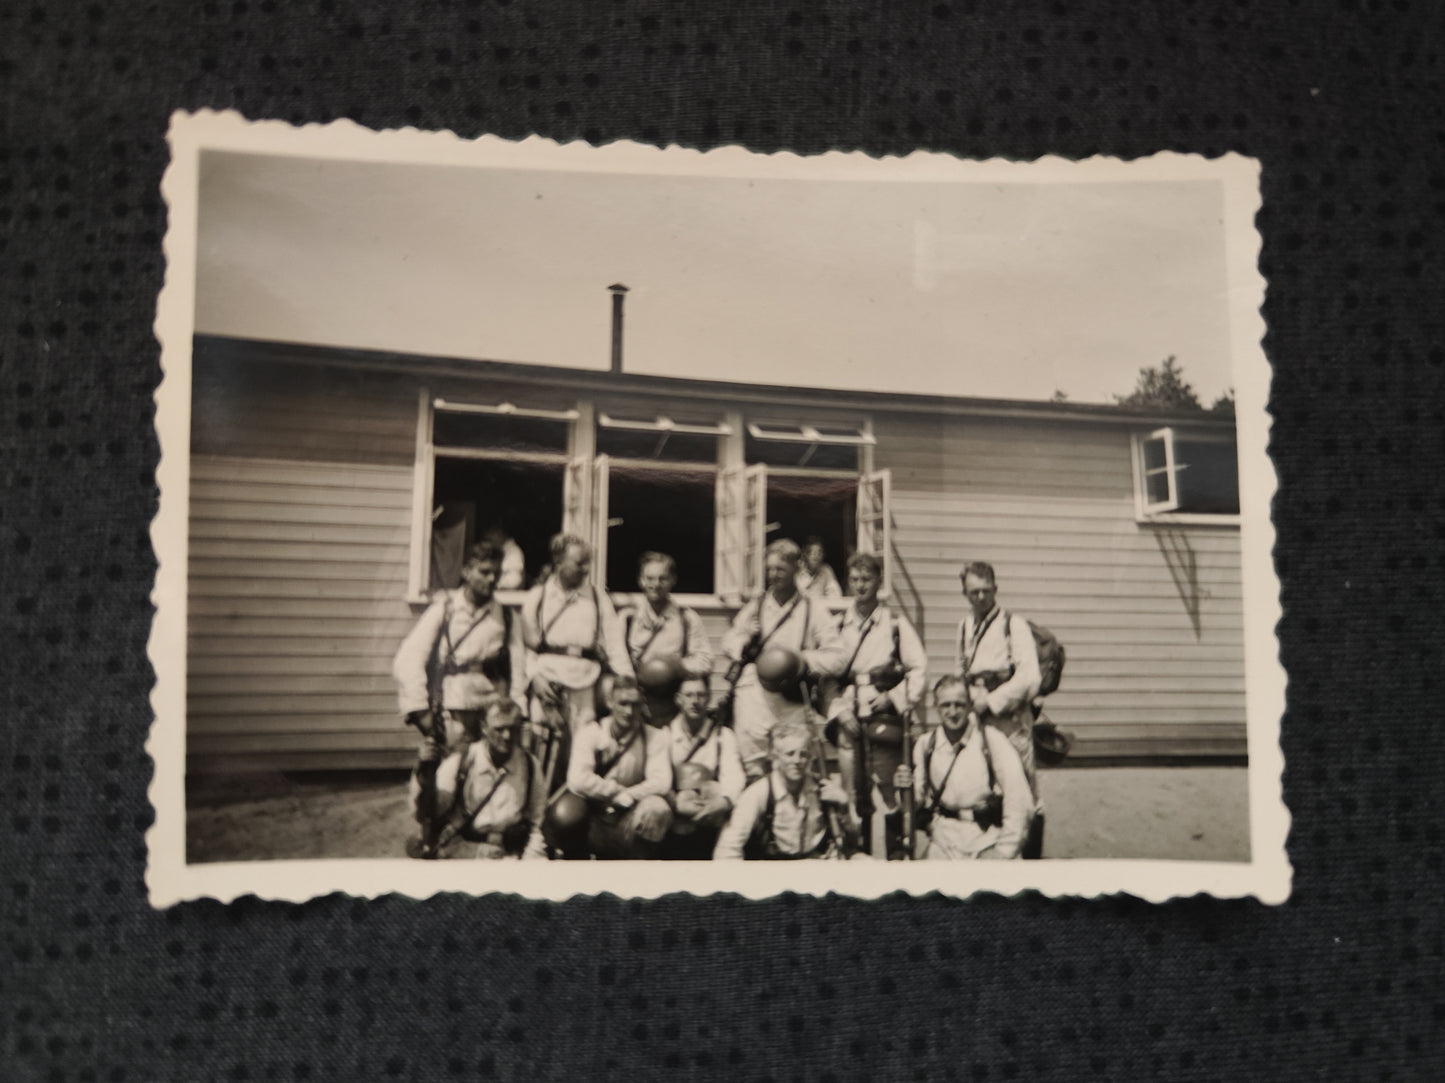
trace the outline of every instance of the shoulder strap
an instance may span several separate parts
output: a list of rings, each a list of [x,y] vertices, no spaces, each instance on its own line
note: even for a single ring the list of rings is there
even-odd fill
[[[972,640],[972,647],[967,653],[963,667],[965,678],[972,668],[972,664],[983,638],[993,623],[1004,611],[996,607],[992,612],[975,630]],[[960,634],[962,638],[962,629],[966,626],[966,622],[961,628]]]
[[[982,748],[987,774],[987,782],[990,794],[997,783],[986,731],[980,721],[980,736],[982,744]]]
[[[703,747],[716,731],[716,728],[711,721],[707,721],[703,730],[692,742],[691,746],[681,762],[686,763],[692,760],[693,756]],[[719,747],[719,763],[720,761],[720,745]]]
[[[901,654],[900,631],[898,618],[889,611],[892,639],[892,658],[895,663],[902,665]]]
[[[873,627],[878,610],[876,608],[864,622],[859,631],[859,638],[852,651],[843,670],[843,679],[847,679],[866,639]]]
[[[933,785],[931,773],[931,760],[936,747],[936,741],[937,729],[933,734],[934,740],[929,749],[924,764],[925,778],[928,783],[928,789],[932,795],[929,807],[929,814],[935,814],[941,805],[943,794],[963,748],[966,742],[961,740],[955,748],[946,770],[941,784],[936,787]],[[982,736],[982,724],[980,720],[979,727],[980,736]]]
[[[1008,666],[1011,668],[1015,665],[1012,641],[1011,614],[1007,611],[1001,611],[1001,618],[1003,622],[1006,646]],[[990,762],[990,785],[992,785],[992,771]]]
[[[601,777],[606,777],[610,771],[616,767],[642,734],[642,729],[638,728],[632,735],[626,743],[622,746],[611,757],[603,758],[600,751],[594,761],[594,769],[596,774]]]
[[[806,596],[800,594],[794,596],[788,607],[771,628],[759,638],[758,643],[759,651],[791,616],[798,606],[800,598],[806,606]],[[759,617],[761,618],[762,604],[762,595],[757,601]],[[806,621],[808,614],[805,610],[805,625],[804,634],[806,635]]]

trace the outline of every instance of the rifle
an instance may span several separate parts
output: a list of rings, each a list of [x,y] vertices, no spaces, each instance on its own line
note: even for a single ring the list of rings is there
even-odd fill
[[[902,849],[906,860],[916,859],[914,832],[915,808],[915,787],[911,785],[898,794],[902,835]],[[913,710],[909,708],[903,712],[901,721],[902,727],[902,755],[904,764],[913,767],[912,735],[912,722]]]
[[[438,842],[446,817],[438,811],[436,775],[446,748],[445,720],[440,703],[433,702],[424,710],[411,712],[406,718],[407,723],[416,727],[423,737],[432,740],[437,746],[437,759],[417,763],[416,773],[418,785],[417,808],[421,824],[421,835],[417,856],[426,859],[434,859],[438,853]]]
[[[816,782],[820,787],[827,778],[827,764],[821,724],[813,707],[807,681],[800,681],[799,685],[810,731],[813,756],[813,771]],[[846,858],[850,856],[849,837],[844,830],[838,810],[830,804],[822,802],[824,809],[832,842],[829,848],[832,857]]]
[[[740,652],[740,657],[731,662],[724,676],[726,690],[718,702],[708,712],[715,726],[733,726],[734,703],[736,687],[746,666],[756,661],[762,650],[762,636],[760,630],[751,636]]]

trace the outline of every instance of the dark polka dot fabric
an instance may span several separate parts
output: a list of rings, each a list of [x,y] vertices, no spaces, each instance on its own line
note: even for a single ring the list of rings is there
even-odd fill
[[[0,1078],[13,1080],[728,1079],[747,1080],[1436,1079],[1445,1060],[1442,972],[1442,567],[1445,563],[1445,261],[1445,19],[1428,0],[980,3],[617,3],[604,0],[428,0],[403,6],[340,0],[0,4],[0,475],[0,621],[0,793]],[[284,119],[585,140],[899,154],[921,147],[974,157],[1239,151],[1262,160],[1266,349],[1272,361],[1282,659],[1291,679],[1283,736],[1295,895],[1278,909],[1244,901],[840,899],[527,902],[517,898],[319,899],[304,905],[198,902],[153,912],[144,893],[151,671],[145,655],[154,564],[147,528],[156,506],[152,395],[161,374],[151,324],[163,274],[165,131],[171,110],[206,107]]]

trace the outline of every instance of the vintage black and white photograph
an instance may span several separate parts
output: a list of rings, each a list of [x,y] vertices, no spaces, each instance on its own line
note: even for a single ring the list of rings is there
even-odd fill
[[[1258,165],[1241,156],[975,162],[932,153],[887,159],[481,139],[340,124],[299,128],[209,112],[172,119],[166,283],[156,317],[166,377],[156,399],[161,454],[154,626],[152,901],[500,891],[553,900],[575,894],[999,892],[1287,897],[1277,646],[1262,280],[1257,269]]]

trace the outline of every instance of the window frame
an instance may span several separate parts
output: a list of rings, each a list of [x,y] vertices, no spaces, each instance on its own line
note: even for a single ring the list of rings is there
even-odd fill
[[[433,397],[427,387],[419,389],[407,602],[422,606],[429,601],[431,530],[437,461],[443,458],[514,461],[557,465],[563,468],[563,498],[558,511],[562,529],[587,539],[594,549],[593,581],[620,604],[635,603],[642,597],[635,587],[606,584],[608,505],[611,471],[615,467],[661,473],[691,473],[714,478],[713,593],[676,593],[678,603],[701,609],[733,609],[763,590],[763,556],[767,542],[767,489],[771,476],[851,479],[860,491],[855,510],[860,550],[865,533],[863,487],[878,484],[883,504],[868,520],[881,525],[884,573],[880,597],[890,597],[891,472],[874,470],[875,439],[872,416],[822,419],[808,413],[798,421],[783,422],[774,415],[744,420],[742,408],[723,406],[715,424],[676,421],[661,407],[650,422],[612,416],[599,402],[611,396],[591,396],[561,410],[517,406],[514,402],[472,403]],[[566,451],[546,452],[435,445],[435,416],[438,411],[546,419],[567,425]],[[603,428],[716,435],[719,451],[715,462],[619,457],[597,452],[597,432]],[[756,439],[854,446],[859,449],[858,469],[801,466],[779,467],[745,461],[748,434]],[[503,604],[519,605],[526,591],[498,591]],[[817,428],[857,428],[857,435],[823,434]],[[844,609],[851,598],[826,599],[829,609]]]
[[[1136,523],[1143,525],[1163,525],[1238,526],[1241,521],[1241,513],[1215,513],[1179,511],[1175,440],[1177,435],[1193,442],[1237,442],[1237,434],[1226,434],[1169,425],[1149,431],[1131,432],[1131,455]],[[1156,438],[1164,442],[1169,497],[1166,501],[1152,502],[1148,500],[1147,478],[1161,471],[1146,466],[1145,445]],[[1236,491],[1239,484],[1236,464]]]

